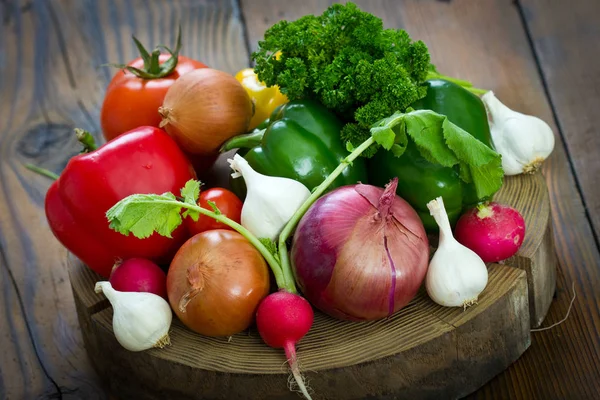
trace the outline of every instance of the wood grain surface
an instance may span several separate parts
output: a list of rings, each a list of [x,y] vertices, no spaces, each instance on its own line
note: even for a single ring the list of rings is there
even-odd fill
[[[99,128],[99,110],[106,86],[114,71],[101,65],[110,62],[124,62],[137,56],[131,34],[151,48],[159,44],[174,44],[178,23],[182,26],[184,40],[183,51],[217,68],[232,73],[247,65],[248,59],[237,3],[230,1],[78,1],[8,1],[0,2],[0,90],[2,102],[0,109],[0,224],[1,275],[0,342],[6,351],[0,352],[0,399],[64,398],[79,399],[107,398],[107,392],[95,373],[84,348],[67,273],[66,251],[53,237],[44,218],[43,203],[49,181],[26,170],[23,164],[32,163],[59,173],[71,157],[79,151],[72,128],[79,127],[95,132],[98,142],[102,141]]]
[[[597,244],[600,233],[600,199],[598,195],[598,177],[600,173],[600,163],[596,162],[597,152],[600,148],[600,137],[596,123],[596,112],[600,107],[600,62],[598,58],[600,51],[600,25],[597,20],[600,16],[600,2],[583,0],[565,1],[537,0],[521,0],[522,15],[540,67],[544,84],[567,150],[570,156],[570,163],[576,174],[577,182],[582,195],[587,217],[591,219]]]
[[[0,191],[0,335],[0,399],[53,398],[106,398],[108,393],[95,374],[84,349],[67,274],[66,252],[52,237],[43,214],[43,197],[50,182],[22,168],[28,161],[60,173],[70,156],[78,151],[71,129],[77,126],[98,132],[99,106],[112,70],[98,66],[106,62],[125,61],[135,56],[131,33],[150,46],[173,42],[177,24],[181,22],[184,32],[184,53],[231,73],[249,64],[248,48],[253,49],[267,27],[280,19],[321,12],[330,2],[233,1],[51,0],[46,1],[4,0],[0,2]],[[543,170],[549,190],[557,258],[559,262],[556,298],[543,325],[547,327],[565,316],[571,297],[572,282],[578,295],[568,320],[554,329],[533,334],[531,348],[507,370],[470,397],[490,399],[595,399],[600,391],[600,315],[598,295],[600,284],[600,253],[590,220],[595,221],[597,238],[600,188],[596,183],[600,162],[595,155],[599,143],[593,124],[598,102],[600,62],[597,40],[598,0],[553,1],[541,0],[365,1],[357,2],[360,7],[383,18],[386,27],[402,27],[428,44],[434,61],[442,71],[494,90],[500,99],[514,109],[539,116],[551,124],[557,134],[557,147]]]

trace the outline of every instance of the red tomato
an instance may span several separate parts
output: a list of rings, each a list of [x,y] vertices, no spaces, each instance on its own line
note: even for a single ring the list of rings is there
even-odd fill
[[[102,130],[106,140],[110,140],[119,135],[132,129],[142,126],[151,126],[158,127],[161,120],[158,109],[162,104],[166,93],[170,86],[182,75],[193,70],[207,67],[205,64],[179,55],[175,71],[164,78],[150,79],[143,79],[124,69],[117,72],[112,79],[107,89],[100,115]],[[142,69],[144,65],[141,57],[132,61],[127,65]],[[170,58],[170,54],[161,54],[159,58],[160,64]]]
[[[222,214],[240,224],[243,203],[236,195],[227,189],[219,188],[212,188],[200,193],[198,204],[201,207],[213,211],[207,201],[213,201]],[[198,221],[194,221],[190,218],[186,218],[185,221],[188,231],[192,236],[205,231],[217,229],[225,229],[234,230],[228,226],[223,224],[208,216],[200,215]]]

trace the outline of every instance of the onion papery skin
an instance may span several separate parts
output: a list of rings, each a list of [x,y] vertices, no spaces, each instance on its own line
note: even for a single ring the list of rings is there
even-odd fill
[[[237,232],[223,229],[215,229],[196,234],[183,244],[175,256],[168,271],[166,284],[169,302],[173,310],[182,323],[190,329],[203,335],[215,337],[230,336],[245,330],[254,322],[256,311],[261,301],[270,293],[270,279],[268,266],[259,251],[245,238]],[[181,300],[189,293],[189,303]]]
[[[426,275],[429,258],[429,244],[424,227],[416,212],[405,200],[394,194],[387,218],[377,205],[385,189],[360,184],[338,188],[317,200],[299,222],[292,244],[291,259],[294,275],[303,294],[316,308],[337,319],[357,321],[375,320],[389,316],[408,304],[416,295]]]
[[[168,90],[162,105],[158,111],[162,118],[161,125],[176,141],[183,151],[190,155],[213,156],[218,155],[219,149],[223,143],[232,137],[246,132],[253,113],[252,101],[243,87],[232,75],[215,69],[203,68],[188,73],[179,78]]]

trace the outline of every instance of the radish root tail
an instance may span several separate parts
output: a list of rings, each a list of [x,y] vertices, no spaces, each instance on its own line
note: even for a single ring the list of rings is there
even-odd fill
[[[293,379],[289,378],[289,384],[290,390],[294,390],[297,384],[298,389],[307,400],[313,400],[309,393],[309,390],[305,384],[304,380],[300,371],[294,345],[293,343],[287,343],[284,348],[292,374]]]

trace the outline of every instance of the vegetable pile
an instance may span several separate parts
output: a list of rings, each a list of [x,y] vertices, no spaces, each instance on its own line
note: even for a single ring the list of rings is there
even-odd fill
[[[487,262],[504,261],[517,253],[525,236],[525,221],[516,209],[492,201],[505,175],[534,172],[553,149],[553,133],[542,120],[509,110],[489,91],[473,88],[470,83],[443,76],[431,63],[427,47],[400,29],[384,29],[381,20],[349,3],[332,5],[320,16],[307,15],[294,22],[282,21],[269,28],[253,56],[257,67],[241,69],[236,77],[180,55],[180,35],[175,50],[158,48],[150,53],[135,39],[142,57],[122,66],[107,89],[102,111],[102,129],[107,142],[97,148],[88,132],[76,130],[84,153],[73,157],[46,194],[46,217],[56,238],[102,278],[95,291],[104,293],[114,307],[113,327],[116,339],[127,350],[138,351],[168,345],[172,313],[189,329],[201,335],[227,337],[255,327],[266,345],[283,349],[298,389],[308,399],[311,395],[300,371],[296,346],[311,329],[315,311],[343,320],[366,321],[388,318],[411,301],[423,285],[432,301],[447,307],[475,307],[487,284]],[[230,187],[205,187],[200,180],[220,153],[232,150]],[[440,243],[431,258],[430,237]]]

